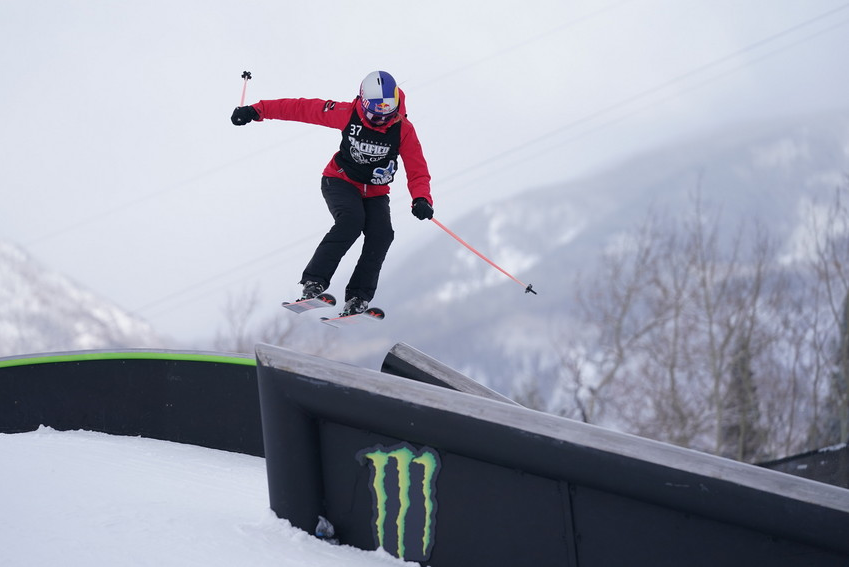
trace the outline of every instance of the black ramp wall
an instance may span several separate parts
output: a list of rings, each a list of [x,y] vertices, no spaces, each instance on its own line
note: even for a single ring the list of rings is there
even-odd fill
[[[262,435],[254,358],[210,353],[135,349],[137,350],[72,352],[0,359],[0,432],[11,433],[35,430],[42,424],[60,430],[87,430],[122,435],[140,436],[262,456]]]
[[[312,534],[320,514],[330,520],[343,543],[366,549],[382,547],[396,556],[435,567],[480,565],[589,566],[634,565],[699,565],[849,566],[849,491],[767,470],[543,414],[505,402],[338,363],[266,345],[257,346],[257,372],[272,510]]]

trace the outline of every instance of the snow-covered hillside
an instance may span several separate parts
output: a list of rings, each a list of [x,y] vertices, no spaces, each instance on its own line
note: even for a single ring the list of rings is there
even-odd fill
[[[18,246],[0,241],[0,356],[45,352],[89,349],[138,347],[153,348],[163,346],[163,342],[147,322],[131,315],[109,301],[81,287],[62,275],[45,268]]]
[[[574,302],[575,275],[593,270],[604,248],[638,226],[652,209],[673,216],[692,212],[693,194],[700,193],[702,203],[720,215],[730,230],[744,220],[758,219],[781,241],[788,244],[801,221],[800,211],[810,199],[829,200],[838,186],[845,186],[849,163],[849,113],[802,119],[779,125],[753,125],[675,146],[648,152],[600,175],[579,181],[522,192],[507,201],[484,203],[477,213],[451,223],[451,229],[520,280],[533,284],[538,296],[524,294],[520,287],[435,228],[432,240],[384,273],[377,303],[392,307],[380,329],[370,329],[373,335],[386,337],[386,344],[404,341],[510,396],[522,380],[543,380],[547,370],[558,363],[553,343],[563,340],[563,329],[569,330],[568,309]]]

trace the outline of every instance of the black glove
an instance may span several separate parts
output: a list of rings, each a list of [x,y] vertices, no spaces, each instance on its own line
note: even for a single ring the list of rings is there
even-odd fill
[[[258,120],[260,118],[258,112],[251,106],[236,107],[231,117],[231,120],[234,125],[244,125],[254,120]]]
[[[433,216],[434,210],[430,203],[423,197],[418,197],[412,201],[412,214],[421,220],[431,219]]]

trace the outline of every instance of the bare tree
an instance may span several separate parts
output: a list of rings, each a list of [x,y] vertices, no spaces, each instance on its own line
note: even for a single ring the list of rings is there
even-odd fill
[[[251,353],[255,344],[250,334],[250,324],[259,302],[257,289],[253,288],[252,290],[239,296],[228,295],[227,301],[223,309],[226,322],[226,326],[223,331],[219,329],[213,344],[216,349],[240,353]]]
[[[847,317],[849,308],[849,212],[845,200],[849,184],[847,178],[847,186],[836,190],[832,201],[827,207],[820,207],[814,202],[810,208],[809,223],[809,238],[812,244],[813,252],[810,262],[811,271],[815,274],[814,285],[815,296],[820,300],[815,307],[818,319],[825,325],[817,328],[816,340],[819,345],[832,345],[822,349],[827,361],[822,365],[828,368],[827,380],[820,380],[824,376],[818,374],[817,393],[825,395],[824,411],[816,416],[811,432],[811,443],[820,446],[833,443],[849,443],[849,338]]]
[[[614,426],[645,436],[711,452],[752,459],[757,456],[764,437],[764,417],[757,392],[775,377],[756,373],[755,362],[766,358],[776,342],[776,327],[763,313],[765,305],[778,305],[787,288],[775,267],[776,248],[765,231],[756,223],[752,229],[742,224],[729,235],[718,215],[707,214],[698,195],[694,195],[692,213],[684,220],[661,219],[653,213],[628,243],[607,252],[595,277],[579,288],[581,340],[557,341],[571,346],[561,350],[561,389],[571,393],[572,404],[559,410],[564,416],[572,413],[586,421]]]
[[[763,444],[766,434],[760,425],[760,411],[756,385],[754,381],[753,359],[748,336],[742,335],[737,343],[731,366],[731,377],[722,404],[724,418],[721,427],[720,455],[742,461],[753,462],[761,456]]]
[[[641,303],[653,276],[651,269],[657,262],[658,249],[656,245],[658,235],[655,219],[650,217],[640,228],[635,236],[629,236],[615,243],[605,255],[598,273],[587,285],[579,285],[577,303],[579,310],[578,318],[595,324],[585,326],[588,336],[584,337],[594,348],[587,348],[561,345],[575,345],[574,341],[555,340],[561,363],[560,388],[571,403],[555,410],[559,413],[590,423],[597,423],[603,419],[605,402],[613,400],[606,391],[622,372],[627,356],[657,323],[656,318],[642,316],[647,306]]]
[[[836,366],[833,374],[831,387],[832,391],[834,420],[837,431],[831,435],[840,443],[849,443],[849,293],[844,297],[836,349]]]

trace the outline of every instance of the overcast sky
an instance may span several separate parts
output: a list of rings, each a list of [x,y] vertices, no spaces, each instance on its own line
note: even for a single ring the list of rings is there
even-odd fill
[[[416,127],[432,172],[436,216],[448,224],[485,203],[528,188],[569,180],[611,166],[641,150],[699,136],[719,127],[849,107],[849,2],[834,0],[614,0],[442,1],[389,3],[184,0],[129,2],[98,0],[0,0],[0,106],[4,111],[0,139],[0,238],[24,246],[36,259],[149,320],[160,332],[186,340],[212,335],[221,322],[225,298],[256,288],[270,308],[298,294],[301,270],[331,221],[319,192],[320,172],[338,146],[339,132],[314,126],[273,121],[236,128],[228,120],[242,93],[241,71],[251,70],[246,103],[289,96],[352,100],[364,75],[377,68],[392,72],[407,93],[409,117]],[[389,254],[406,254],[438,229],[409,215],[409,198],[402,175],[392,189],[396,244]],[[341,270],[331,290],[341,296],[348,273]]]

